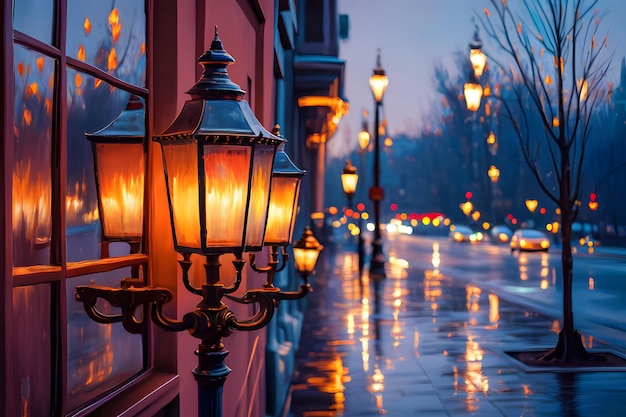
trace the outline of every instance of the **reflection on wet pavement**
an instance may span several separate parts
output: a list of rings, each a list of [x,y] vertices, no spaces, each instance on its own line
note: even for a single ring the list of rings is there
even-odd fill
[[[414,268],[390,248],[388,253],[387,278],[381,281],[370,280],[367,271],[359,277],[356,254],[339,252],[333,257],[326,253],[315,279],[315,293],[309,300],[291,393],[291,406],[288,416],[433,416],[565,416],[584,417],[620,415],[626,388],[626,372],[542,373],[524,373],[503,351],[512,349],[549,347],[555,343],[559,322],[503,300],[479,285],[458,282],[440,273],[438,268],[445,260],[440,258],[438,245],[433,245],[432,269],[424,271]],[[608,349],[602,342],[586,334],[583,341],[588,348]],[[520,257],[520,279],[528,262]],[[547,269],[540,277],[550,285],[551,277]]]

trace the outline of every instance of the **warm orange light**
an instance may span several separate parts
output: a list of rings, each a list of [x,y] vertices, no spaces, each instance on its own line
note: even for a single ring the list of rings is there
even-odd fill
[[[102,220],[104,236],[108,238],[118,238],[123,239],[131,237],[141,237],[143,224],[144,167],[144,152],[142,143],[125,144],[105,143],[97,143],[96,160],[101,210],[100,216]]]
[[[38,69],[40,73],[43,72],[44,66],[44,57],[38,57],[36,61]]]
[[[306,227],[301,237],[293,245],[294,262],[297,270],[300,274],[306,277],[313,273],[319,256],[319,254],[323,247],[315,237],[309,227]]]
[[[86,57],[86,54],[84,45],[80,44],[79,47],[77,55],[77,58],[81,61],[85,61]]]
[[[484,69],[486,65],[487,59],[486,55],[483,53],[481,49],[470,49],[470,59],[474,73],[475,77],[478,78],[483,74]]]
[[[479,211],[476,211],[472,212],[471,216],[474,221],[478,221],[480,219],[481,213]]]
[[[298,199],[300,179],[291,177],[273,177],[272,184],[265,239],[265,244],[274,244],[278,245],[289,244],[292,238],[293,226],[295,222],[297,201]]]
[[[469,201],[465,201],[467,202],[462,203],[460,207],[461,207],[462,212],[467,216],[469,216],[473,209],[473,204]]]
[[[118,66],[117,56],[115,48],[111,48],[111,49],[108,56],[107,63],[107,67],[109,72],[111,72],[115,70]]]
[[[86,35],[89,35],[90,32],[92,27],[90,20],[86,17],[83,24],[83,27]]]
[[[534,199],[527,199],[525,202],[525,204],[528,210],[532,213],[534,213],[538,205],[538,201]]]
[[[559,121],[558,117],[554,116],[552,122],[553,127],[559,127]]]
[[[471,83],[465,83],[464,88],[464,95],[467,109],[474,112],[479,109],[483,91],[481,84],[469,82]]]
[[[370,140],[370,135],[368,131],[366,130],[361,130],[358,134],[358,139],[360,147],[362,151],[366,149],[368,147]]]
[[[351,199],[355,192],[358,182],[358,176],[356,168],[352,165],[350,160],[347,160],[344,168],[341,175],[342,188],[348,199]]]
[[[491,180],[493,183],[497,183],[500,175],[500,170],[493,165],[491,165],[489,170],[488,171],[488,175]]]
[[[486,140],[488,144],[492,145],[496,143],[496,137],[494,133],[495,132],[490,132]]]
[[[590,209],[590,210],[595,211],[598,209],[598,202],[596,201],[590,201],[589,200],[588,205]]]
[[[111,28],[111,32],[113,40],[113,44],[117,42],[120,34],[122,25],[119,21],[119,12],[117,8],[111,10],[109,16],[108,21]]]
[[[388,77],[387,77],[385,72],[381,65],[381,61],[380,50],[378,51],[376,68],[374,68],[373,74],[370,76],[369,81],[370,87],[377,103],[382,103],[383,96],[389,83]]]

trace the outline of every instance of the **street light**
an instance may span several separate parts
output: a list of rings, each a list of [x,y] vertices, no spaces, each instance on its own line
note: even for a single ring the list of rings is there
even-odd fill
[[[343,169],[341,176],[342,187],[345,194],[348,200],[348,207],[352,209],[352,199],[355,193],[358,181],[357,168],[352,165],[350,160],[348,159]]]
[[[274,159],[274,166],[273,170],[266,229],[264,241],[264,246],[270,246],[270,256],[267,267],[258,267],[255,262],[255,254],[250,253],[249,258],[251,268],[258,273],[265,273],[267,278],[264,288],[274,288],[274,279],[276,272],[282,271],[286,266],[289,256],[285,249],[291,242],[294,228],[300,187],[305,171],[299,169],[291,160],[284,150],[284,144],[279,146]],[[299,292],[290,294],[290,299],[298,299],[309,291],[309,284],[305,281],[305,285],[301,287]],[[272,131],[273,134],[280,137],[280,128],[277,123]],[[282,261],[281,265],[279,258],[279,247]]]
[[[389,82],[385,72],[381,65],[381,61],[380,50],[378,50],[376,66],[372,74],[369,79],[369,83],[375,100],[375,112],[374,143],[375,147],[374,152],[374,186],[369,189],[369,197],[374,205],[374,239],[372,245],[372,259],[370,265],[370,274],[374,277],[385,277],[384,265],[385,259],[382,248],[382,239],[380,229],[381,214],[380,211],[380,203],[384,197],[384,193],[383,189],[380,185],[380,131],[379,112],[383,97]]]
[[[158,326],[170,331],[186,331],[201,341],[195,353],[198,357],[198,365],[193,371],[198,387],[198,416],[222,416],[222,398],[223,385],[230,371],[224,361],[228,353],[221,341],[235,330],[250,331],[262,328],[269,323],[280,300],[294,298],[294,293],[285,293],[270,285],[246,291],[240,298],[232,295],[241,285],[244,262],[241,252],[261,250],[266,232],[274,161],[277,149],[285,140],[264,129],[243,97],[244,91],[231,81],[225,68],[235,60],[224,50],[216,29],[211,48],[198,59],[204,70],[201,79],[187,92],[191,96],[176,119],[163,134],[153,137],[161,146],[173,237],[175,250],[182,255],[181,266],[183,284],[188,291],[201,297],[200,303],[180,321],[169,318],[163,313],[163,305],[173,299],[172,293],[166,288],[139,285],[135,282],[118,288],[88,285],[76,287],[76,300],[82,302],[88,317],[100,323],[121,322],[126,330],[132,333],[142,333],[146,328],[145,317],[150,317]],[[295,254],[296,267],[306,283],[298,294],[308,291],[308,280],[321,246],[309,245],[305,256],[309,262],[304,262]],[[192,253],[204,256],[206,279],[200,288],[193,286],[189,278]],[[235,282],[227,287],[220,280],[220,256],[226,253],[234,254]],[[224,297],[236,303],[257,305],[253,316],[240,321],[223,301]],[[121,314],[109,315],[99,311],[99,297],[121,310]],[[127,173],[111,164],[111,171],[103,174],[107,176]]]
[[[104,258],[109,256],[109,243],[114,242],[125,242],[129,244],[131,253],[139,252],[143,229],[143,206],[146,151],[144,147],[145,129],[145,112],[143,100],[135,95],[131,95],[125,109],[115,120],[105,127],[93,133],[84,134],[92,144],[93,159],[95,172],[98,209],[102,232],[101,255]]]

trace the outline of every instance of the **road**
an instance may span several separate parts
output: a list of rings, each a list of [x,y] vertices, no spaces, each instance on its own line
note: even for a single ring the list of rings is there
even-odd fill
[[[447,238],[400,235],[389,235],[386,245],[387,256],[390,261],[408,262],[411,268],[434,269],[433,260],[439,259],[437,269],[446,275],[467,281],[510,301],[531,307],[535,310],[555,319],[562,318],[562,297],[560,248],[554,247],[547,252],[535,252],[511,253],[508,246],[484,243],[470,245],[451,242]],[[614,346],[622,348],[626,346],[626,251],[612,250],[598,248],[594,254],[578,251],[574,255],[573,301],[575,326],[582,332],[592,332]]]

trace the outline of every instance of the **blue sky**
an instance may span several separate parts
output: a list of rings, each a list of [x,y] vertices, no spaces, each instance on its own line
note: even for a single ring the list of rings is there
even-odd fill
[[[434,89],[433,72],[436,63],[441,62],[455,75],[454,57],[455,51],[466,51],[473,35],[473,24],[471,19],[475,11],[481,12],[490,3],[486,0],[338,0],[339,13],[349,15],[350,25],[349,39],[340,41],[340,58],[346,60],[346,73],[343,93],[350,102],[350,113],[344,117],[335,136],[328,142],[329,157],[340,157],[345,153],[358,147],[356,135],[361,126],[361,113],[364,108],[370,112],[370,125],[373,124],[374,101],[368,83],[368,79],[376,62],[377,48],[381,49],[382,65],[390,80],[384,99],[384,112],[388,122],[388,132],[391,136],[402,133],[415,134],[420,130],[429,113],[430,104],[439,99]],[[620,61],[626,54],[626,3],[622,0],[599,0],[598,6],[600,10],[609,12],[602,24],[608,32],[609,45],[615,52],[613,68],[607,79],[618,82]],[[485,50],[489,49],[489,41],[481,30]],[[508,0],[512,4],[522,0]]]

